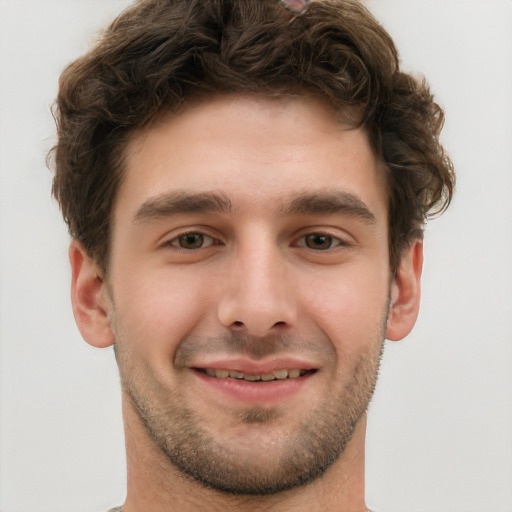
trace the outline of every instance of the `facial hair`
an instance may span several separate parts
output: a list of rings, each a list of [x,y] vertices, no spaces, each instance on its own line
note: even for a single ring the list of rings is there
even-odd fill
[[[172,465],[206,487],[234,495],[271,495],[310,483],[322,475],[343,453],[358,422],[367,409],[375,388],[382,354],[388,310],[352,368],[349,380],[335,379],[327,393],[307,413],[296,429],[276,432],[275,425],[279,420],[280,413],[274,409],[249,407],[239,413],[236,419],[241,426],[258,430],[259,446],[250,446],[248,451],[240,448],[239,438],[234,439],[213,430],[194,408],[193,404],[178,387],[171,388],[161,381],[147,363],[136,359],[127,347],[122,331],[113,317],[116,336],[115,350],[120,372],[123,390],[131,401],[151,438]],[[195,354],[219,352],[241,354],[257,359],[285,352],[299,354],[317,351],[327,361],[334,356],[333,344],[326,341],[307,341],[278,336],[255,340],[235,332],[223,337],[213,338],[190,337],[183,340],[177,350],[174,360],[175,371],[183,371]]]

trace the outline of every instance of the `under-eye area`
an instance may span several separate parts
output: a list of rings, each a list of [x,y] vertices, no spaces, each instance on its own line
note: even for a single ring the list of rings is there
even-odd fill
[[[195,368],[195,370],[214,378],[223,379],[231,379],[244,380],[250,382],[269,382],[281,380],[297,379],[314,373],[318,370],[312,369],[307,370],[301,369],[283,369],[277,370],[264,374],[251,374],[245,373],[235,370],[204,368]]]

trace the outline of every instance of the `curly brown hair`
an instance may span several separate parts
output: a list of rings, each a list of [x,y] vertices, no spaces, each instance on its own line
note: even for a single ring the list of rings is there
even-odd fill
[[[405,245],[422,236],[424,223],[430,215],[440,213],[448,206],[454,190],[455,178],[452,164],[439,142],[439,136],[444,120],[443,110],[435,103],[426,83],[400,71],[397,51],[391,38],[370,13],[356,0],[321,0],[313,2],[305,14],[294,17],[280,8],[275,0],[142,0],[124,12],[105,30],[92,50],[71,64],[61,75],[59,93],[54,109],[58,130],[58,143],[53,149],[55,173],[52,192],[58,201],[72,237],[79,239],[103,271],[107,271],[112,207],[123,176],[123,157],[130,135],[163,114],[176,109],[196,95],[239,92],[263,95],[309,94],[324,98],[344,120],[367,129],[375,152],[385,165],[389,195],[390,267],[395,272]]]

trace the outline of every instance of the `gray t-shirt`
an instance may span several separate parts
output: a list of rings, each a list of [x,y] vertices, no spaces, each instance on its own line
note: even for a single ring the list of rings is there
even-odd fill
[[[122,508],[120,507],[116,507],[116,508],[111,509],[107,512],[122,512]],[[369,512],[371,512],[370,510]]]
[[[116,507],[116,508],[111,509],[107,512],[122,512],[122,508],[120,507]]]

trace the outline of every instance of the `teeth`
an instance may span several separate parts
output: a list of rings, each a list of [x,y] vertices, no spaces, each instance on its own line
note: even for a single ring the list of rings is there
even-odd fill
[[[244,380],[251,381],[257,381],[261,380],[261,376],[259,375],[244,375]]]
[[[284,369],[280,370],[277,370],[273,372],[273,374],[275,377],[275,378],[280,380],[285,379],[287,378],[289,374],[288,370]]]
[[[305,370],[295,369],[284,369],[276,370],[270,373],[264,374],[245,374],[236,370],[230,370],[205,368],[204,372],[209,376],[224,379],[228,378],[241,379],[252,382],[259,381],[269,382],[275,380],[294,379],[306,374]]]

